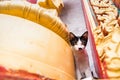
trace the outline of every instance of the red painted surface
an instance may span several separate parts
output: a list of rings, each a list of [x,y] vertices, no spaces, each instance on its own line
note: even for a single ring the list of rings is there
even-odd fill
[[[37,1],[38,0],[26,0],[29,2],[35,4]]]
[[[19,70],[7,69],[4,67],[0,66],[0,80],[52,80],[54,79],[50,79],[46,77],[33,73],[30,73],[24,70]]]

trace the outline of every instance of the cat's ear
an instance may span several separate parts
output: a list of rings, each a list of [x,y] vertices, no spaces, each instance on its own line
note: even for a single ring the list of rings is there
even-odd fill
[[[87,31],[83,33],[82,36],[86,41],[88,38],[88,31]]]
[[[69,40],[71,45],[74,46],[76,42],[76,36],[73,34],[75,33],[69,32]]]
[[[80,38],[80,39],[82,42],[84,46],[86,46],[88,39],[88,31],[87,31],[85,32],[84,32]]]
[[[75,33],[69,32],[69,40],[71,40],[75,38],[76,36],[73,34]]]

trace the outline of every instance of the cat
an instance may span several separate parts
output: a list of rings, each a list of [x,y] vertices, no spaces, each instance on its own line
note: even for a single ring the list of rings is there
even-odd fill
[[[88,56],[85,49],[86,46],[88,41],[88,31],[84,32],[81,36],[76,36],[74,33],[70,32],[69,35],[69,40],[72,47],[73,52],[75,60],[75,64],[76,70],[78,67],[79,73],[80,71],[81,79],[82,79],[87,77],[85,72],[87,68],[88,70],[89,66],[88,68],[89,64],[89,61]]]
[[[88,31],[85,32],[81,35],[83,36],[77,36],[71,32],[69,34],[69,39],[72,46],[77,50],[85,48],[86,45],[88,40]]]

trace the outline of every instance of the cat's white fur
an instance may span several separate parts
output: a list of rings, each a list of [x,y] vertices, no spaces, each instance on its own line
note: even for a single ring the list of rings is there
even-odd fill
[[[72,47],[76,50],[80,50],[80,48],[83,49],[85,48],[85,46],[81,44],[83,43],[79,40],[81,39],[79,39],[76,45],[75,45]]]

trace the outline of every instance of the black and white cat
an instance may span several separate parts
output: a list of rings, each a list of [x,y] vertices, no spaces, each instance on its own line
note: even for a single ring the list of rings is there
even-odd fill
[[[81,78],[86,78],[87,76],[86,75],[86,71],[89,71],[87,70],[88,68],[90,72],[89,63],[89,61],[88,56],[85,49],[86,46],[88,41],[88,31],[87,31],[85,32],[80,36],[77,36],[71,32],[70,31],[69,37],[73,52],[75,59],[76,67],[79,71],[81,76]]]
[[[71,45],[77,50],[79,50],[85,48],[86,45],[88,40],[88,31],[85,32],[81,35],[83,36],[77,36],[71,32],[70,31],[69,37]]]

